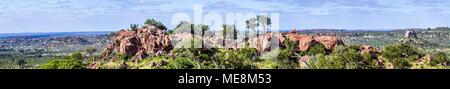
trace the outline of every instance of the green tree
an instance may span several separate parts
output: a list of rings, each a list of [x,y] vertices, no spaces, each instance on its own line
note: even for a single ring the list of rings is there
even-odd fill
[[[305,51],[307,55],[308,55],[312,56],[317,54],[321,54],[325,55],[327,53],[326,50],[325,46],[321,44],[317,44],[311,47],[311,48],[306,51]]]
[[[434,65],[440,64],[445,62],[449,63],[450,61],[450,60],[445,53],[441,52],[440,52],[436,54],[435,54],[432,59],[431,61],[431,65],[436,66]]]
[[[114,37],[118,35],[116,32],[112,32],[106,35],[108,37]]]
[[[139,25],[137,24],[132,24],[131,23],[130,28],[132,31],[137,31]]]
[[[217,57],[217,60],[214,61],[219,65],[220,70],[221,69],[251,69],[251,61],[249,60],[238,58],[244,56],[240,56],[238,52],[231,50],[222,50],[218,53],[216,53]]]
[[[363,61],[370,60],[371,60],[370,55],[361,55],[361,53],[355,49],[350,46],[351,47],[339,46],[329,55],[327,55],[320,53],[319,53],[311,57],[311,62],[309,63],[311,67],[311,68],[316,69],[364,69],[371,68],[367,65],[370,63],[373,63],[371,62],[365,62]]]
[[[26,66],[24,65],[28,63],[24,60],[22,59],[19,60],[15,62],[17,63],[15,64],[19,65],[20,68],[24,68],[22,67]]]
[[[72,56],[71,54],[70,58],[78,60],[83,60],[84,58],[82,54],[78,52],[76,53],[72,53]]]
[[[235,25],[230,25],[224,24],[222,25],[223,31],[222,29],[222,34],[224,38],[227,38],[227,34],[225,34],[229,31],[233,32],[232,33],[232,35],[233,37],[231,38],[236,39],[237,39],[237,35],[238,31],[236,30]]]
[[[83,64],[83,59],[82,61],[83,57],[81,53],[74,53],[70,56],[68,56],[64,59],[53,59],[49,62],[45,63],[44,65],[40,66],[40,69],[87,69],[86,64]]]
[[[41,66],[40,65],[40,69],[86,69],[86,65],[82,63],[82,61],[81,60],[73,59],[54,59],[49,62]]]
[[[271,25],[271,19],[268,17],[264,15],[259,15],[257,16],[258,26],[262,26],[263,27],[263,31],[266,32],[267,32],[267,27]]]
[[[125,53],[121,53],[123,54],[120,54],[120,58],[119,59],[124,61],[129,59],[132,58]]]
[[[184,57],[179,58],[173,59],[173,61],[169,64],[173,67],[171,68],[178,69],[192,69],[197,68],[197,66],[195,62],[195,61],[192,60],[192,59]]]
[[[252,29],[254,33],[255,32],[258,32],[254,29],[258,26],[257,19],[255,18],[250,18],[250,19],[246,21],[247,26],[245,27],[248,29]]]
[[[91,56],[93,56],[91,55],[97,51],[97,49],[93,47],[88,47],[86,48],[85,49],[86,53],[87,53]]]
[[[165,26],[160,22],[153,19],[147,19],[144,23],[144,24],[149,25],[155,26],[156,27],[161,30],[167,30],[167,27]]]
[[[416,56],[419,56],[419,53],[411,46],[407,44],[401,43],[403,44],[396,44],[390,45],[384,48],[384,53],[383,51],[382,57],[388,61],[388,62],[392,62],[394,64],[394,68],[399,69],[405,69],[411,67],[410,61],[411,62],[415,61],[417,60]]]
[[[255,30],[255,28],[259,26],[262,26],[263,28],[263,32],[267,32],[267,27],[271,25],[271,19],[268,17],[264,15],[259,15],[255,18],[250,18],[250,19],[246,21],[247,27],[249,29],[253,29],[254,32]],[[259,30],[256,30],[257,33],[259,33]]]
[[[193,32],[201,32],[201,36],[204,36],[209,30],[209,26],[201,24],[190,24],[190,23],[186,21],[184,21],[180,22],[176,27],[175,30],[178,30],[178,32],[190,32],[192,34],[196,34]],[[173,33],[172,31],[171,33]]]
[[[288,39],[290,38],[286,39],[285,40],[287,48],[283,49],[278,51],[278,56],[274,59],[270,59],[272,60],[277,64],[277,68],[284,69],[293,69],[298,67],[298,60],[295,58],[293,58],[297,43],[290,40]]]

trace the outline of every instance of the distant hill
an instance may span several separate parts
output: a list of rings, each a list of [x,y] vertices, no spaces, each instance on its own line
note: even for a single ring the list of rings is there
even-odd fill
[[[103,35],[108,34],[112,31],[97,31],[93,32],[51,32],[35,33],[0,33],[0,38],[14,38],[19,37],[36,38],[43,38],[56,37],[73,36],[79,36],[81,37],[86,36],[99,35]]]

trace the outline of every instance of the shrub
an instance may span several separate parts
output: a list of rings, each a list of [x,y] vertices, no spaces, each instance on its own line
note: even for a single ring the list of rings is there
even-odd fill
[[[372,56],[370,55],[361,55],[359,51],[355,50],[354,48],[342,46],[338,46],[333,52],[332,54],[328,55],[322,54],[318,54],[311,57],[310,63],[310,67],[314,69],[364,69],[369,68],[368,64],[371,63],[372,63],[371,60]],[[362,61],[366,61],[367,62],[362,62]]]
[[[288,49],[282,49],[284,50],[279,50],[278,56],[277,56],[275,61],[278,66],[277,67],[277,68],[284,69],[293,69],[298,67],[298,60],[296,58],[292,58],[292,57],[294,54],[294,52],[292,50]]]
[[[431,65],[435,66],[436,65],[441,63],[448,62],[446,63],[450,62],[450,61],[449,57],[448,59],[445,53],[441,52],[438,53],[433,57],[431,61]]]
[[[384,53],[383,51],[382,57],[388,61],[388,62],[392,62],[394,64],[394,68],[399,69],[397,68],[403,69],[408,68],[412,65],[408,62],[411,62],[417,60],[416,56],[419,56],[418,52],[412,47],[407,44],[392,44],[394,45],[390,45],[384,48]]]
[[[275,68],[286,69],[292,69],[298,67],[298,62],[296,58],[292,58],[292,57],[296,51],[297,47],[297,43],[292,41],[288,38],[286,40],[285,38],[286,46],[286,47],[287,48],[278,50],[278,52],[276,58],[268,59],[272,61]]]
[[[139,25],[137,24],[132,24],[131,23],[130,28],[132,31],[137,31]]]
[[[196,65],[197,67],[197,63],[196,63],[192,60],[188,58],[182,57],[183,58],[179,58],[173,59],[173,60],[170,64],[172,68],[177,69],[192,69],[197,68]]]
[[[82,63],[82,61],[81,60],[73,59],[53,59],[53,60],[41,66],[40,65],[40,69],[86,69],[86,65]]]
[[[106,35],[108,37],[116,37],[118,34],[116,32],[112,32]]]
[[[120,47],[121,43],[120,45],[121,41],[118,39],[116,39],[115,42],[117,44],[116,47]]]
[[[94,47],[89,47],[85,48],[86,53],[88,53],[91,57],[92,55],[93,54],[98,50]]]
[[[78,53],[72,53],[71,57],[70,55],[71,59],[82,60],[84,59],[83,55],[81,53],[77,52]]]
[[[250,69],[251,67],[251,62],[248,60],[239,58],[239,56],[238,52],[231,50],[222,50],[218,53],[216,53],[217,58],[218,59],[214,61],[218,64],[218,67],[222,69],[227,69],[229,68],[234,69]],[[243,57],[242,55],[241,57]]]
[[[153,19],[147,19],[144,23],[144,24],[149,25],[155,26],[156,27],[161,30],[167,30],[167,27],[165,26],[160,22]]]
[[[317,44],[313,46],[307,51],[308,56],[309,55],[324,54],[322,55],[326,54],[326,49],[324,45],[321,44]]]
[[[123,53],[121,54],[120,55],[119,61],[120,60],[124,61],[130,59],[131,57],[124,53]]]

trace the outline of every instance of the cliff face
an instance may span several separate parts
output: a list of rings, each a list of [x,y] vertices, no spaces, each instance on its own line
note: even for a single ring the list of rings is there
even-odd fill
[[[130,31],[122,30],[116,33],[119,34],[112,38],[111,43],[104,51],[101,56],[105,57],[109,55],[114,52],[124,53],[130,56],[134,56],[141,59],[146,58],[149,54],[153,54],[157,55],[165,53],[169,53],[174,47],[171,43],[171,41],[182,41],[190,39],[194,37],[192,34],[181,33],[179,34],[166,34],[165,30],[160,30],[153,26],[148,26],[144,28],[138,28],[137,31]],[[323,44],[327,50],[332,50],[338,45],[342,45],[344,44],[342,40],[335,37],[325,36],[311,36],[304,34],[298,34],[294,32],[284,33],[273,33],[269,32],[264,36],[260,35],[259,37],[249,38],[245,40],[240,40],[230,46],[233,46],[229,49],[235,50],[240,49],[237,47],[237,43],[246,42],[253,43],[255,48],[260,52],[269,51],[271,47],[270,43],[271,39],[278,39],[280,44],[277,46],[281,47],[285,47],[285,39],[289,38],[292,41],[298,44],[297,46],[299,51],[305,51],[307,50],[316,44]],[[221,37],[207,37],[203,39],[203,43],[210,43],[207,45],[203,45],[203,47],[209,46],[210,47],[225,46],[223,45],[217,45],[223,42],[227,44],[228,40]]]

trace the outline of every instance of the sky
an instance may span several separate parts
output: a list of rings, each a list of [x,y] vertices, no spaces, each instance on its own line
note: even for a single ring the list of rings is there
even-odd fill
[[[169,29],[173,29],[176,24],[171,24],[172,16],[176,13],[187,13],[191,15],[194,13],[193,9],[195,5],[202,5],[203,13],[215,12],[224,15],[227,13],[279,13],[279,25],[280,29],[290,29],[294,28],[299,29],[392,29],[415,28],[426,28],[445,27],[450,26],[450,0],[0,0],[0,33],[46,32],[71,32],[94,31],[116,31],[129,28],[129,24],[143,24],[146,19],[152,18],[165,24]]]

